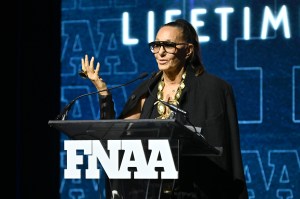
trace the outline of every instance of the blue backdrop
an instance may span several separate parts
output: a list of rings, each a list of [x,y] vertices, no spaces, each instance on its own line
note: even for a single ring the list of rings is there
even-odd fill
[[[90,82],[79,77],[78,73],[81,69],[81,58],[86,54],[93,57],[101,63],[101,75],[109,87],[121,84],[133,79],[143,72],[151,72],[157,70],[155,59],[148,48],[148,42],[153,41],[154,36],[160,25],[177,18],[184,18],[191,22],[197,30],[202,50],[203,61],[207,70],[223,78],[233,85],[236,97],[240,129],[242,154],[249,195],[249,198],[300,198],[300,161],[299,157],[300,141],[300,31],[299,13],[300,2],[296,0],[256,0],[246,1],[224,0],[206,0],[200,1],[186,0],[153,0],[149,1],[127,0],[62,0],[61,39],[61,108],[81,94],[96,91]],[[68,180],[64,179],[63,171],[66,165],[66,154],[63,148],[63,141],[67,138],[62,134],[61,143],[61,177],[60,190],[61,198],[105,198],[105,192],[104,180]],[[99,119],[99,110],[97,94],[78,99],[67,116],[69,120]],[[119,114],[127,98],[139,82],[112,91],[116,110]]]

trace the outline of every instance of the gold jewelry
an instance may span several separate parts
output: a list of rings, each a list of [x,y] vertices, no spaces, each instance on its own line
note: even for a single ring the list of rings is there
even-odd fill
[[[157,109],[160,116],[156,118],[159,119],[167,119],[173,116],[174,112],[170,110],[160,101],[163,101],[163,92],[162,92],[165,85],[164,80],[162,75],[161,80],[158,85],[158,90],[157,97],[158,101],[157,101],[153,104],[157,104]],[[173,100],[168,101],[168,103],[178,106],[179,105],[179,101],[178,101],[182,93],[182,91],[185,87],[184,81],[186,77],[186,73],[185,71],[182,75],[182,78],[179,87],[178,87]]]

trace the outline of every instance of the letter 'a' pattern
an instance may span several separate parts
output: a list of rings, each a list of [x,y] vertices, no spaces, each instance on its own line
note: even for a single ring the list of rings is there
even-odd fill
[[[101,63],[101,77],[107,81],[108,86],[115,86],[134,78],[142,72],[151,72],[156,70],[156,64],[147,44],[155,39],[155,34],[161,24],[177,18],[184,18],[190,21],[197,30],[202,49],[204,62],[207,70],[225,79],[232,84],[235,92],[240,128],[241,146],[246,180],[248,188],[249,198],[300,198],[300,160],[299,156],[300,146],[300,86],[299,25],[299,8],[294,1],[269,1],[253,0],[250,4],[245,1],[228,0],[225,7],[220,2],[210,1],[164,1],[154,0],[149,4],[141,4],[137,1],[128,0],[68,1],[63,0],[61,10],[61,101],[62,107],[80,94],[94,91],[94,87],[78,76],[81,66],[80,59],[86,54],[93,57]],[[60,193],[62,199],[75,198],[105,198],[105,192],[104,179],[89,179],[84,176],[96,174],[86,172],[88,157],[82,156],[83,165],[81,171],[80,179],[64,179],[64,170],[66,169],[67,153],[63,148],[64,141],[69,139],[62,134],[60,160],[61,174]],[[80,99],[74,105],[68,115],[69,119],[99,119],[98,99],[96,95]],[[129,86],[112,91],[116,112],[118,115],[134,87]],[[99,163],[99,176],[103,175],[104,169]]]

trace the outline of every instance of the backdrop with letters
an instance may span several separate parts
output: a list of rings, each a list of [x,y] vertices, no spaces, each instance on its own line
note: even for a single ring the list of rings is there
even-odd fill
[[[185,0],[143,0],[63,0],[61,10],[61,104],[62,108],[76,97],[83,94],[96,91],[91,82],[80,77],[78,73],[81,69],[81,59],[86,54],[95,57],[95,61],[101,63],[101,76],[107,83],[111,87],[128,82],[144,72],[150,73],[157,70],[156,62],[148,47],[148,43],[154,40],[156,32],[160,25],[178,18],[183,18],[191,22],[196,29],[199,36],[203,60],[206,70],[223,78],[233,85],[236,98],[240,129],[241,145],[245,174],[250,198],[266,199],[281,198],[300,198],[300,161],[299,157],[300,143],[300,14],[300,2],[296,0],[248,0],[244,1],[226,0],[205,0],[201,1]],[[63,149],[64,140],[69,139],[62,133],[61,142],[60,165],[61,169],[60,180],[60,190],[61,198],[105,198],[105,179],[95,180],[84,179],[84,169],[80,180],[65,179],[63,171],[66,167],[66,153]],[[97,120],[99,116],[98,95],[90,95],[77,100],[68,114],[68,120]],[[119,114],[131,92],[140,82],[138,81],[125,87],[112,90],[113,97],[117,114]]]

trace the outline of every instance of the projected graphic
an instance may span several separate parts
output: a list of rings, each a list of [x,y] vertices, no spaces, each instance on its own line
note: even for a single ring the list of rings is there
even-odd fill
[[[160,25],[178,18],[184,18],[192,23],[197,30],[201,47],[203,60],[206,70],[223,78],[232,84],[236,97],[240,129],[242,155],[249,196],[250,199],[300,198],[300,63],[300,18],[299,14],[300,2],[295,0],[285,0],[263,1],[259,0],[243,1],[226,0],[222,1],[188,1],[154,0],[150,1],[126,0],[108,0],[86,1],[76,0],[72,1],[62,1],[61,42],[61,107],[63,107],[79,95],[96,91],[91,82],[80,77],[78,73],[81,69],[81,58],[86,54],[93,56],[101,65],[101,75],[110,87],[125,83],[135,78],[142,72],[152,72],[157,70],[155,59],[148,48],[148,42],[155,40],[155,35]],[[66,153],[63,149],[63,144],[67,137],[61,136],[61,165],[60,188],[61,198],[105,198],[105,179],[64,179],[63,175],[66,164]],[[76,120],[99,119],[98,95],[90,95],[77,100],[68,114],[68,119]],[[139,82],[111,91],[115,102],[115,108],[118,116],[131,92]]]

